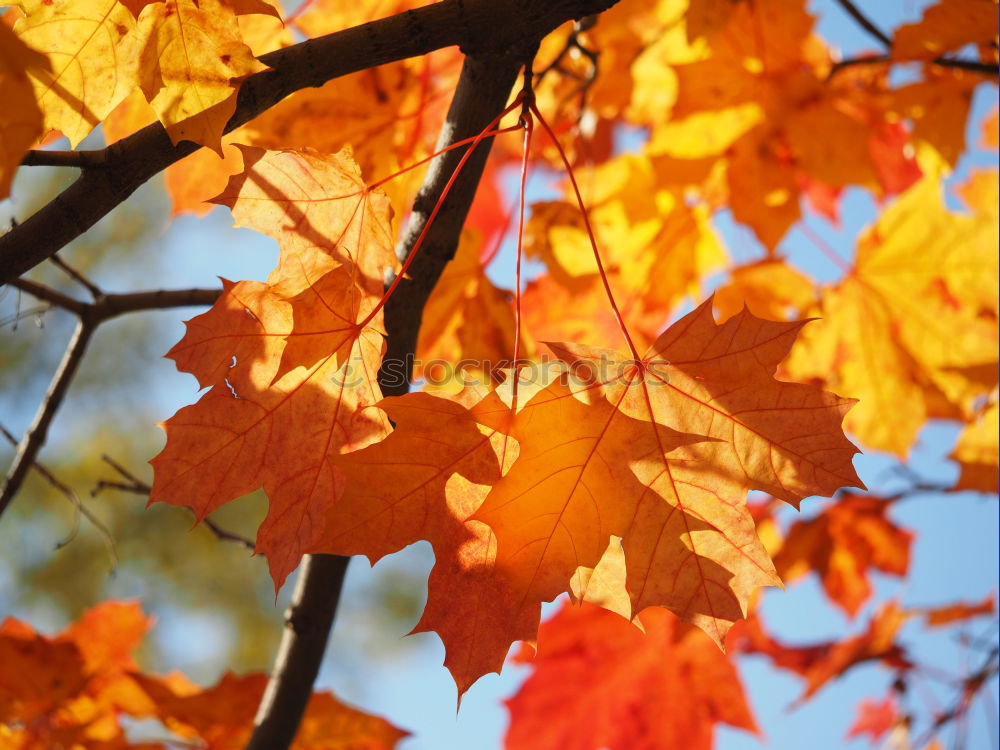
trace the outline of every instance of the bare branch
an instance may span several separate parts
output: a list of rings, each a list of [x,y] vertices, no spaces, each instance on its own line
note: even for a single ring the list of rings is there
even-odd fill
[[[271,676],[257,712],[254,731],[245,750],[283,750],[291,745],[310,697],[338,606],[349,558],[329,555],[307,555],[303,561],[290,605],[285,614],[285,628]]]
[[[1000,76],[1000,66],[995,63],[984,63],[978,61],[941,57],[923,62],[945,68],[965,70],[991,76]],[[831,77],[841,70],[857,65],[880,64],[909,64],[920,61],[912,61],[894,60],[887,54],[845,59],[834,64],[827,77]]]
[[[839,5],[865,30],[887,48],[891,49],[892,45],[892,41],[890,37],[882,31],[869,19],[863,14],[851,0],[837,0]]]
[[[226,133],[234,130],[301,88],[321,86],[329,80],[361,70],[458,44],[465,53],[503,53],[522,44],[525,39],[539,39],[565,21],[599,12],[614,4],[615,0],[447,0],[288,47],[260,57],[270,69],[245,79],[239,91],[236,110],[226,127]],[[77,180],[38,212],[0,237],[0,283],[7,283],[47,258],[94,225],[149,178],[200,147],[186,140],[174,146],[161,123],[155,123],[102,150],[104,162],[102,169],[85,169]]]
[[[110,466],[127,481],[100,480],[91,491],[91,497],[96,496],[105,490],[112,489],[147,496],[151,493],[151,486],[136,477],[119,463],[104,453],[102,460]],[[241,535],[229,531],[223,528],[211,519],[206,517],[200,521],[217,539],[238,544],[253,552],[256,546],[254,542]],[[188,508],[193,513],[193,509]]]
[[[866,31],[877,40],[891,53],[893,45],[892,39],[865,16],[852,0],[837,0],[838,4]],[[1000,67],[995,63],[985,63],[980,61],[951,58],[940,56],[928,62],[941,67],[966,70],[992,76],[1000,76]],[[893,60],[890,54],[868,55],[856,58],[846,59],[835,64],[829,73],[830,77],[844,68],[864,64],[918,62],[916,61]]]
[[[23,278],[11,280],[10,285],[29,294],[37,299],[74,313],[79,316],[83,315],[88,305],[42,284]]]
[[[40,406],[33,423],[20,442],[16,456],[0,490],[0,516],[4,512],[20,487],[29,468],[34,462],[46,439],[48,429],[55,414],[61,404],[76,373],[92,334],[101,323],[122,314],[139,311],[212,304],[222,291],[218,289],[161,290],[107,295],[88,282],[84,284],[96,292],[97,297],[93,303],[81,302],[43,285],[22,278],[13,280],[12,285],[45,301],[74,313],[79,319],[75,334]]]
[[[95,326],[81,319],[78,324],[70,344],[41,404],[33,422],[18,445],[15,458],[0,490],[0,516],[4,512],[21,485],[29,469],[36,459],[38,453],[46,439],[48,429],[55,414],[62,402],[79,366]]]
[[[221,288],[193,288],[192,289],[147,291],[105,295],[90,306],[89,317],[98,323],[123,314],[142,311],[160,310],[180,307],[213,305],[221,293]]]
[[[56,545],[56,549],[60,549],[65,546],[76,537],[79,528],[80,518],[84,518],[96,528],[106,546],[111,562],[112,573],[118,566],[118,558],[113,537],[107,528],[83,503],[76,492],[70,487],[56,477],[46,466],[36,460],[32,466],[48,483],[70,501],[74,508],[74,524],[70,534]],[[16,447],[18,442],[15,436],[0,423],[0,432],[10,444]]]
[[[91,294],[92,298],[96,300],[105,295],[104,292],[81,273],[71,266],[57,254],[53,254],[50,259],[54,265],[55,265],[72,279],[85,288]]]

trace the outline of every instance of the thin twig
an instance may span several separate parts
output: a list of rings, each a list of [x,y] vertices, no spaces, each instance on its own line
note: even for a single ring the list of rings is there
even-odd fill
[[[78,323],[71,341],[31,425],[18,445],[15,458],[0,490],[0,516],[4,512],[21,485],[29,469],[34,462],[40,449],[44,445],[49,427],[55,414],[62,402],[79,366],[95,326],[81,319]]]
[[[81,516],[97,529],[108,551],[111,562],[111,572],[116,571],[118,564],[118,558],[113,537],[108,529],[83,503],[76,492],[70,487],[60,480],[44,465],[36,460],[32,466],[50,485],[66,497],[74,507],[74,515],[73,528],[66,538],[57,543],[56,550],[64,547],[76,537],[79,527]],[[18,443],[17,438],[0,423],[0,432],[10,444],[16,447]]]
[[[995,76],[1000,75],[1000,66],[995,63],[985,63],[977,61],[943,57],[939,57],[926,62],[942,67],[947,68],[966,70],[986,75]],[[833,65],[828,75],[828,79],[838,72],[846,68],[859,65],[892,63],[899,64],[909,64],[921,61],[907,60],[894,60],[889,54],[882,54],[846,59],[838,62]]]
[[[852,0],[837,0],[838,4],[866,31],[886,47],[891,49],[892,45],[892,39],[880,29],[858,9]]]
[[[893,46],[893,40],[866,16],[861,11],[852,0],[837,0],[838,4],[866,31],[877,40],[891,53]],[[1000,67],[995,63],[986,63],[978,61],[953,58],[940,56],[928,62],[941,67],[966,70],[987,75],[996,76],[1000,75]],[[915,61],[894,60],[889,53],[881,55],[870,55],[843,60],[837,63],[832,67],[828,77],[832,77],[837,72],[851,66],[869,64],[919,62]]]
[[[54,254],[50,259],[54,264],[79,284],[88,290],[94,300],[96,300],[103,296],[103,291],[78,271],[63,260],[58,254]]]
[[[101,459],[126,480],[125,482],[110,480],[99,480],[91,492],[92,497],[96,496],[105,490],[112,489],[147,496],[151,493],[151,486],[139,479],[107,454],[103,454]],[[218,540],[236,543],[251,551],[256,551],[254,542],[241,535],[229,531],[223,528],[211,519],[206,517],[200,521]],[[189,508],[193,514],[194,509]]]

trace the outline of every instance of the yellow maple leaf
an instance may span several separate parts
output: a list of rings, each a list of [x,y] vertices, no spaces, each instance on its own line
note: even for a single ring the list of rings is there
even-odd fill
[[[994,493],[998,492],[998,432],[1000,432],[1000,410],[997,403],[992,403],[974,422],[970,422],[963,430],[950,457],[961,465],[961,473],[954,489],[976,490],[981,492]]]
[[[242,80],[254,73],[266,70],[266,66],[256,60],[250,48],[242,41],[235,9],[221,0],[166,0],[147,5],[140,14],[137,33],[141,42],[139,84],[174,143],[187,139],[211,148],[221,155],[221,137],[225,125],[235,110],[237,91]]]
[[[996,378],[997,229],[995,215],[961,216],[945,209],[938,178],[930,175],[906,192],[859,241],[853,271],[835,286],[824,290],[818,314],[824,319],[806,331],[789,360],[789,371],[797,378],[816,377],[843,393],[861,401],[845,420],[845,426],[870,447],[905,455],[928,415],[958,416],[969,413],[975,397],[991,390]]]
[[[123,100],[137,83],[135,17],[119,0],[26,0],[21,4],[27,14],[14,25],[14,30],[23,42],[49,57],[50,67],[33,71],[32,80],[36,99],[45,116],[45,128],[61,131],[74,147]]]

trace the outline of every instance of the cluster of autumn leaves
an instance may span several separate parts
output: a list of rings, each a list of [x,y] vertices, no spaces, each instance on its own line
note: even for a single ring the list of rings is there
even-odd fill
[[[228,205],[237,224],[275,238],[281,253],[268,280],[228,282],[213,309],[194,318],[169,356],[208,392],[166,422],[167,446],[154,460],[153,500],[194,508],[199,517],[262,487],[271,504],[256,541],[279,588],[306,552],[382,557],[422,539],[435,548],[427,606],[415,630],[438,632],[461,695],[480,675],[499,670],[513,642],[540,643],[534,674],[513,702],[509,747],[711,746],[714,722],[755,729],[731,662],[712,642],[766,655],[805,679],[805,697],[855,664],[878,659],[905,673],[911,663],[895,638],[902,623],[918,614],[889,604],[856,639],[801,648],[778,644],[749,612],[757,589],[816,572],[832,602],[853,617],[870,596],[869,570],[905,576],[911,536],[888,518],[892,500],[853,493],[781,535],[769,505],[747,506],[749,489],[788,503],[861,485],[841,423],[863,446],[905,457],[929,417],[946,417],[966,424],[952,455],[963,469],[955,488],[997,492],[997,172],[982,169],[957,188],[960,211],[941,186],[962,153],[972,92],[986,77],[932,62],[974,44],[982,61],[996,61],[997,4],[991,0],[942,0],[895,34],[884,60],[843,66],[816,34],[804,0],[623,0],[585,30],[564,28],[543,41],[536,60],[538,107],[564,139],[584,195],[603,270],[573,191],[531,207],[522,250],[546,268],[520,295],[521,317],[485,272],[511,222],[499,189],[507,166],[520,158],[520,138],[499,139],[461,245],[425,309],[417,359],[500,363],[513,357],[516,325],[529,369],[503,376],[471,367],[470,379],[383,400],[376,378],[384,351],[383,278],[396,263],[397,212],[409,205],[422,170],[380,181],[429,155],[461,57],[451,49],[369,70],[296,94],[223,138],[241,80],[264,67],[252,55],[369,20],[364,5],[316,1],[284,27],[264,2],[44,0],[3,17],[0,92],[16,106],[0,111],[0,196],[25,150],[52,129],[78,143],[99,121],[112,141],[158,118],[173,138],[209,146],[166,170],[175,213]],[[184,736],[245,732],[247,726],[218,728],[195,707],[197,696],[231,689],[232,676],[209,691],[136,673],[127,653],[90,658],[70,632],[53,641],[8,623],[0,646],[26,660],[51,647],[91,676],[59,692],[52,684],[4,709],[24,725],[99,731],[105,711],[158,717]],[[807,208],[836,222],[840,194],[863,187],[890,204],[859,240],[838,281],[821,288],[781,257],[780,244]],[[767,254],[748,264],[731,264],[712,220],[722,209],[754,232]],[[645,128],[649,135],[637,153],[615,154],[611,141],[622,125]],[[662,330],[686,299],[700,299],[707,277],[725,270],[714,297]],[[537,132],[532,159],[538,169],[562,165],[555,145]],[[540,606],[565,592],[583,607],[563,610],[539,628]],[[993,610],[987,603],[926,615],[931,626]],[[921,75],[901,87],[890,84],[892,64],[916,62]],[[996,111],[983,126],[984,144],[997,147]],[[643,721],[617,723],[610,704],[641,714]],[[379,4],[379,17],[415,4],[398,0]],[[603,684],[571,693],[594,669]],[[625,337],[606,294],[605,281],[617,297]],[[377,724],[386,746],[399,736]],[[790,317],[822,318],[804,327]]]
[[[0,629],[0,747],[21,750],[50,750],[54,748],[84,748],[88,750],[164,750],[179,744],[223,750],[238,750],[245,747],[267,679],[265,674],[234,675],[227,672],[213,687],[201,688],[179,673],[152,675],[142,672],[132,658],[154,621],[134,602],[106,602],[91,608],[56,637],[46,637],[20,621],[7,618]],[[407,733],[378,718],[349,707],[326,693],[316,693],[310,700],[293,748],[297,750],[389,750]],[[159,721],[163,729],[152,723],[138,724],[147,718]],[[123,724],[122,717],[133,719],[132,729]]]

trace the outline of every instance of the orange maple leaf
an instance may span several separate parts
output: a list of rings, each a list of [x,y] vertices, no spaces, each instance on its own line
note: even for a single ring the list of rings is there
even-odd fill
[[[214,750],[239,750],[245,746],[254,728],[254,718],[267,683],[267,676],[259,673],[237,676],[227,672],[213,687],[202,689],[189,685],[179,685],[177,681],[135,674],[136,681],[153,701],[154,715],[179,736],[199,740]],[[329,693],[314,693],[308,703],[290,750],[391,750],[398,741],[409,734],[379,717],[368,714],[342,703]]]
[[[510,750],[589,750],[600,747],[652,750],[656,748],[689,748],[693,750],[711,750],[715,725],[721,722],[757,734],[757,729],[734,664],[703,633],[682,624],[672,614],[655,607],[640,614],[645,634],[617,615],[588,604],[576,607],[566,606],[540,627],[537,656],[531,648],[523,648],[516,660],[531,665],[532,673],[516,695],[506,702],[512,718],[504,746]]]
[[[431,541],[437,560],[429,578],[427,606],[414,632],[437,631],[446,647],[446,662],[462,695],[483,673],[498,672],[513,641],[534,639],[540,613],[539,603],[518,601],[508,581],[495,570],[496,541],[488,525],[470,518],[519,451],[515,442],[495,429],[484,428],[465,404],[472,405],[482,394],[468,388],[456,397],[463,403],[420,392],[383,400],[380,405],[395,425],[394,431],[380,443],[342,457],[337,461],[345,476],[345,493],[327,515],[322,544],[316,551],[345,555],[366,554],[372,562],[422,538]]]
[[[702,627],[720,644],[732,622],[744,616],[750,592],[762,585],[780,585],[774,569],[756,534],[745,500],[748,489],[764,490],[796,506],[801,499],[812,494],[831,494],[841,486],[862,486],[850,461],[857,450],[844,436],[839,424],[852,402],[810,386],[777,381],[772,376],[804,323],[769,322],[756,318],[746,310],[721,325],[714,323],[710,300],[667,329],[638,363],[620,353],[564,344],[550,345],[562,359],[598,374],[608,369],[618,377],[596,379],[609,402],[624,414],[652,425],[666,425],[702,440],[670,452],[667,445],[635,474],[647,489],[626,528],[621,530],[634,612],[659,603]],[[497,531],[502,553],[505,538]]]
[[[909,550],[913,535],[895,525],[885,514],[890,504],[876,497],[859,495],[848,495],[829,506],[813,519],[795,521],[773,563],[784,581],[791,582],[813,570],[817,573],[829,598],[853,617],[872,593],[866,574],[869,567],[896,576],[905,576],[909,566]]]
[[[223,294],[211,310],[188,322],[188,333],[168,355],[210,389],[196,405],[184,408],[166,423],[167,446],[153,461],[155,472],[151,500],[192,507],[200,519],[226,502],[263,487],[271,507],[258,535],[258,551],[266,554],[276,587],[280,587],[305,550],[315,546],[323,506],[339,497],[344,483],[333,457],[378,441],[388,433],[389,425],[381,411],[368,408],[382,399],[376,376],[384,348],[380,307],[383,270],[395,264],[388,226],[392,215],[384,196],[365,187],[348,153],[331,156],[243,148],[246,166],[218,200],[231,205],[237,221],[277,236],[282,258],[267,282],[225,283]]]
[[[839,641],[830,641],[804,646],[789,646],[775,639],[764,630],[758,615],[746,622],[739,630],[740,646],[745,652],[766,654],[776,666],[799,674],[805,681],[804,693],[796,700],[797,705],[809,699],[827,683],[842,676],[856,666],[873,661],[878,661],[900,670],[907,670],[912,666],[906,651],[896,640],[899,630],[911,615],[892,600],[873,615],[864,633]]]

